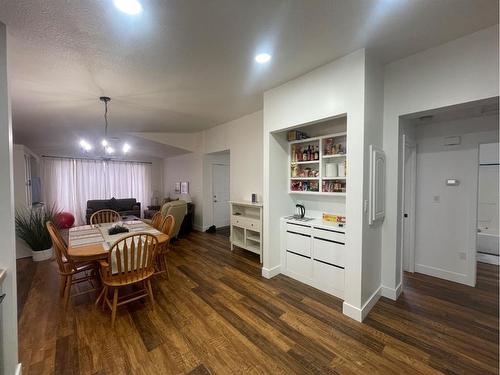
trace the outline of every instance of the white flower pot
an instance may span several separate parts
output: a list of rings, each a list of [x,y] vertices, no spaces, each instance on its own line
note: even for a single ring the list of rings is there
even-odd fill
[[[45,250],[37,251],[33,251],[32,249],[32,255],[33,261],[37,262],[47,260],[52,258],[53,254],[53,249],[52,247],[50,248]]]

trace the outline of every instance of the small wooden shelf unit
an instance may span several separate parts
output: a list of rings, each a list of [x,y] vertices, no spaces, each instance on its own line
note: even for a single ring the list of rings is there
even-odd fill
[[[262,264],[262,204],[242,201],[230,201],[231,213],[231,219],[230,234],[231,250],[236,246],[252,252],[258,254]]]

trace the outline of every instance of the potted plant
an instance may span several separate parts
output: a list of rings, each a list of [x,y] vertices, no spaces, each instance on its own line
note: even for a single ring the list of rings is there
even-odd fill
[[[42,206],[40,207],[26,208],[16,211],[16,216],[15,220],[17,236],[23,240],[32,249],[32,256],[34,261],[43,261],[51,258],[53,254],[52,241],[49,233],[46,227],[46,224],[49,220],[54,222],[55,216],[59,213],[54,206],[48,207]]]

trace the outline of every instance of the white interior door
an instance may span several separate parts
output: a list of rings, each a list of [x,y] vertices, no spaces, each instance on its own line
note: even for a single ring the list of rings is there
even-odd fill
[[[213,222],[216,227],[222,227],[229,226],[230,222],[230,208],[229,210],[230,184],[229,165],[213,164],[212,169],[213,215]]]
[[[403,236],[402,240],[403,244],[403,270],[414,273],[415,269],[415,195],[416,173],[416,146],[413,141],[404,136],[404,155],[403,208],[403,216],[402,220],[403,228]]]

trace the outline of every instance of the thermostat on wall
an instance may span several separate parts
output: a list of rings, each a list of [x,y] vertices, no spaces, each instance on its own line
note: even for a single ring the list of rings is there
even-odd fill
[[[447,179],[446,181],[446,185],[449,186],[458,186],[459,184],[459,180],[455,179]]]

